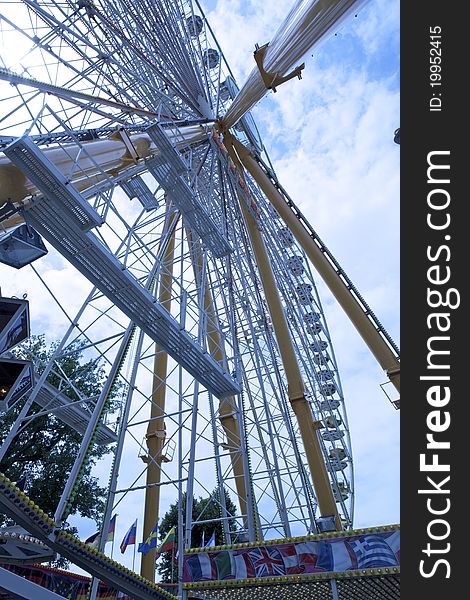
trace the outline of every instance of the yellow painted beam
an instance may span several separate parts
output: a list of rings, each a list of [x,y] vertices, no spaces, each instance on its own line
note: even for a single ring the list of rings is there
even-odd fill
[[[82,191],[104,180],[109,175],[115,174],[136,163],[136,159],[130,152],[124,141],[118,134],[113,138],[85,142],[81,143],[86,152],[82,152],[80,146],[74,144],[70,144],[60,147],[45,148],[44,152],[46,156],[62,174],[69,176],[76,190]],[[18,167],[2,156],[0,160],[0,201],[10,200],[14,202],[19,202],[31,195],[38,193],[37,188],[29,181]],[[142,135],[132,136],[132,143],[137,154],[142,158],[151,155],[151,142],[148,136]],[[78,166],[71,174],[75,161]]]
[[[146,133],[129,135],[122,128],[108,138],[81,142],[80,146],[76,144],[64,144],[59,146],[41,147],[44,154],[62,174],[69,178],[74,187],[81,192],[99,183],[144,159],[149,157],[159,151]],[[0,155],[0,204],[7,201],[27,206],[31,203],[31,196],[41,193],[26,177],[22,171],[5,156]],[[169,139],[179,148],[184,148],[195,142],[206,138],[205,129],[199,126],[189,126],[174,130],[168,130]],[[5,229],[24,223],[24,219],[20,215],[16,214],[1,223]]]
[[[241,162],[258,184],[270,202],[279,214],[305,252],[312,263],[368,346],[372,353],[395,387],[400,392],[400,363],[388,345],[380,335],[359,304],[328,260],[310,236],[308,232],[266,174],[261,168],[250,151],[235,138],[231,136],[235,148]]]
[[[309,403],[305,397],[305,391],[303,382],[284,311],[280,298],[264,241],[255,219],[250,212],[244,199],[240,197],[240,204],[245,224],[248,231],[255,258],[272,321],[288,384],[288,397],[297,419],[310,470],[313,483],[319,506],[321,516],[335,515],[337,530],[342,528],[331,486],[318,438],[317,429],[322,425],[313,419],[313,414]],[[224,139],[224,143],[232,160],[238,167],[241,175],[243,171],[234,148],[234,137],[226,132]]]
[[[166,438],[166,429],[163,417],[165,412],[167,366],[168,362],[168,354],[155,344],[154,369],[150,418],[147,429],[146,438],[148,454],[144,459],[147,464],[146,485],[143,533],[143,540],[145,541],[154,527],[159,517],[160,484],[161,476],[161,463],[165,458],[163,450]],[[170,236],[163,256],[159,290],[159,301],[163,308],[170,311],[171,305],[172,274],[174,257],[175,241],[175,230],[173,227],[177,218],[177,213],[173,213],[168,220],[168,230],[173,230]],[[141,576],[153,582],[155,581],[155,548],[152,548],[146,555],[142,554],[141,567]]]
[[[241,451],[241,435],[237,415],[237,409],[234,397],[230,396],[220,400],[219,409],[219,419],[227,439],[227,448],[229,453],[236,486],[240,510],[244,520],[244,526],[248,529],[247,510],[247,491],[245,483],[245,477],[244,466]],[[206,315],[206,335],[210,354],[217,361],[222,364],[225,359],[224,352],[213,300],[209,286],[205,282],[204,287],[204,308]],[[199,241],[195,241],[192,237],[190,230],[187,230],[187,237],[192,247],[191,253],[196,280],[200,279],[202,274],[202,254]]]

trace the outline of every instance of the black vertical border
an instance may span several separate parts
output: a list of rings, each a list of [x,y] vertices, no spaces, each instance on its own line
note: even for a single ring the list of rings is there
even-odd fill
[[[401,186],[401,336],[402,343],[401,440],[401,572],[402,598],[406,600],[416,598],[430,600],[468,596],[467,573],[468,553],[464,551],[469,535],[467,521],[470,515],[470,476],[467,472],[470,459],[470,400],[467,382],[470,372],[467,357],[470,353],[470,321],[468,314],[467,262],[470,258],[469,195],[465,185],[470,166],[466,165],[470,142],[469,111],[465,90],[470,70],[467,64],[466,44],[469,37],[462,8],[456,4],[429,0],[425,2],[401,3],[401,118],[400,122]],[[436,310],[449,313],[451,325],[448,333],[450,354],[441,361],[450,365],[450,382],[431,385],[449,385],[451,398],[447,406],[440,409],[450,413],[451,422],[448,430],[434,435],[436,439],[450,442],[450,449],[438,451],[440,463],[450,464],[450,472],[423,473],[419,466],[420,454],[426,451],[428,428],[427,417],[434,408],[428,404],[426,393],[431,383],[419,379],[427,373],[427,342],[436,330],[430,330],[426,321],[429,314],[436,311],[428,306],[427,290],[430,286],[427,269],[438,262],[443,270],[448,266],[451,274],[449,282],[439,286],[443,294],[451,287],[459,291],[460,307],[453,309],[440,308]],[[426,222],[428,212],[427,196],[432,186],[427,182],[428,152],[449,150],[450,184],[441,186],[450,193],[451,201],[448,210],[452,222],[445,231],[433,231]],[[441,86],[430,87],[431,46],[430,28],[441,27]],[[439,541],[430,539],[429,530],[431,520],[444,518],[450,526],[449,537]],[[449,494],[419,494],[418,489],[433,489],[427,480],[428,474],[438,484],[450,474],[450,481],[441,489],[449,489]],[[442,245],[448,245],[451,257],[443,250],[438,261],[431,263],[426,255],[428,246],[435,251]],[[429,514],[427,498],[435,509],[444,509],[450,499],[450,510],[441,516]],[[438,536],[446,534],[445,524],[435,524],[430,526],[433,534]],[[430,98],[439,98],[443,103],[440,111],[430,111]],[[433,551],[428,555],[424,553],[428,543]],[[420,563],[423,569],[430,577],[420,574]],[[449,565],[437,563],[439,559],[447,560]],[[433,100],[435,109],[439,102]]]

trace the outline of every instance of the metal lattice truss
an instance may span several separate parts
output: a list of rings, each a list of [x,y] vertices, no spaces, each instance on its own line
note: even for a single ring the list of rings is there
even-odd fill
[[[23,2],[2,5],[0,32],[6,52],[1,54],[0,178],[4,184],[0,203],[10,202],[1,226],[7,231],[26,221],[82,275],[87,297],[76,315],[62,305],[71,323],[49,362],[42,364],[36,356],[37,382],[3,447],[3,455],[14,436],[36,415],[49,411],[83,434],[82,445],[54,517],[57,523],[65,521],[93,443],[111,443],[109,494],[103,529],[117,506],[125,506],[130,497],[158,494],[157,510],[146,516],[154,522],[177,497],[215,495],[226,542],[294,535],[318,531],[319,503],[307,451],[289,393],[289,382],[283,362],[283,344],[289,343],[303,382],[309,419],[315,424],[314,441],[320,452],[340,524],[350,527],[353,519],[353,466],[346,410],[333,347],[307,255],[252,177],[233,166],[211,141],[213,125],[231,103],[234,80],[199,6],[178,0]],[[87,360],[98,360],[107,377],[100,395],[88,398],[60,369],[60,360],[78,344]],[[260,234],[291,340],[279,338],[246,224],[245,200]],[[249,112],[231,133],[261,159],[263,147]],[[195,522],[189,509],[180,522],[180,539],[189,547]],[[238,506],[237,516],[228,513],[224,489]],[[43,267],[32,267],[51,292]]]

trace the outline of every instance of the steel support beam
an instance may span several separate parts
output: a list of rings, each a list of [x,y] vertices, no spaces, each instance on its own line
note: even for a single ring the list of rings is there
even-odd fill
[[[289,228],[355,327],[364,340],[382,368],[398,391],[400,391],[400,363],[394,353],[386,343],[331,263],[312,238],[310,234],[292,210],[283,197],[260,166],[251,152],[233,136],[227,134],[236,150],[239,158],[243,165],[255,180],[285,223]]]
[[[161,125],[156,124],[145,130],[160,151],[145,162],[149,170],[162,187],[172,199],[182,214],[184,220],[199,236],[203,242],[216,257],[222,257],[234,251],[213,217],[201,203],[192,189],[187,185],[182,176],[188,172],[188,167],[181,155],[169,139]]]
[[[35,398],[35,402],[45,409],[54,414],[57,418],[71,427],[79,433],[84,434],[92,413],[92,409],[87,413],[80,403],[72,400],[67,396],[49,383],[46,380],[40,388]],[[105,445],[115,442],[117,438],[116,434],[104,424],[101,424],[97,430],[96,435],[96,444]]]
[[[315,491],[318,501],[321,516],[335,515],[337,529],[341,529],[341,524],[321,449],[318,437],[317,431],[321,424],[314,420],[310,405],[305,397],[304,385],[293,346],[286,318],[272,269],[262,235],[255,218],[249,210],[245,200],[237,188],[240,198],[240,204],[244,221],[249,234],[250,239],[271,317],[288,384],[288,397],[297,419]],[[224,141],[232,161],[237,165],[242,177],[243,169],[235,151],[232,134],[226,134]]]
[[[8,570],[0,567],[0,590],[5,591],[8,595],[8,597],[21,598],[27,600],[35,599],[33,600],[66,600],[64,597],[51,591],[46,588],[36,584],[31,581]]]
[[[147,464],[145,501],[144,508],[143,541],[147,539],[159,518],[160,485],[161,477],[161,464],[165,459],[163,450],[166,439],[166,428],[164,419],[166,395],[166,383],[168,360],[168,354],[156,344],[155,349],[154,367],[150,415],[146,436],[148,455],[144,459]],[[162,307],[170,312],[171,306],[172,277],[175,246],[175,223],[180,213],[167,214],[167,231],[171,232],[163,255],[159,287],[159,301]],[[151,548],[147,554],[142,554],[141,563],[141,575],[151,581],[155,581],[155,548]]]
[[[92,575],[137,600],[167,600],[176,598],[164,591],[157,585],[137,575],[122,565],[84,544],[71,535],[59,530],[57,525],[22,492],[11,483],[4,475],[0,473],[0,509],[31,534],[56,552]],[[34,594],[27,598],[37,598]]]
[[[228,396],[219,402],[219,420],[226,436],[226,443],[230,458],[236,486],[241,515],[244,515],[244,526],[249,529],[249,522],[253,521],[252,529],[258,521],[253,514],[250,519],[247,511],[252,511],[252,503],[248,502],[251,495],[247,481],[249,474],[245,472],[243,457],[243,442],[237,416],[238,410],[234,396]],[[191,237],[191,233],[188,231],[188,239],[193,247],[192,258],[196,280],[203,286],[203,294],[204,310],[206,317],[205,328],[206,338],[210,353],[221,365],[226,361],[222,348],[222,342],[219,330],[216,313],[211,291],[206,281],[202,281],[203,268],[202,261],[203,254],[201,248]]]

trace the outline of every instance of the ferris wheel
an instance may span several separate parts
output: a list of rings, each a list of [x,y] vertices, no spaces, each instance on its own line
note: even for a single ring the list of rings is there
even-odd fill
[[[276,45],[256,49],[257,79],[240,89],[198,2],[155,0],[24,1],[2,7],[1,21],[3,44],[12,49],[1,68],[0,155],[1,208],[0,259],[17,268],[30,263],[39,277],[40,258],[48,251],[67,260],[88,285],[88,296],[76,312],[61,303],[69,323],[49,362],[33,356],[36,382],[2,448],[1,456],[8,456],[8,445],[33,412],[50,412],[83,435],[82,444],[53,519],[59,524],[66,521],[94,443],[113,447],[103,532],[117,507],[134,494],[143,501],[144,541],[174,498],[215,495],[225,544],[352,528],[354,508],[354,469],[346,406],[332,342],[312,268],[313,259],[323,278],[333,279],[353,318],[365,325],[367,343],[377,351],[393,383],[399,376],[398,351],[392,340],[278,180],[249,109],[261,94],[301,74],[301,66],[291,70],[290,61],[277,70],[268,54]],[[107,375],[100,394],[88,397],[60,368],[61,360],[78,344],[87,359],[98,359]],[[348,12],[355,2],[331,2],[318,37]],[[189,507],[179,515],[179,542],[189,548],[195,520]],[[153,581],[155,560],[151,553],[142,559],[141,574]],[[227,493],[238,509],[231,515],[226,504]],[[295,7],[307,9],[311,2],[299,2]]]

